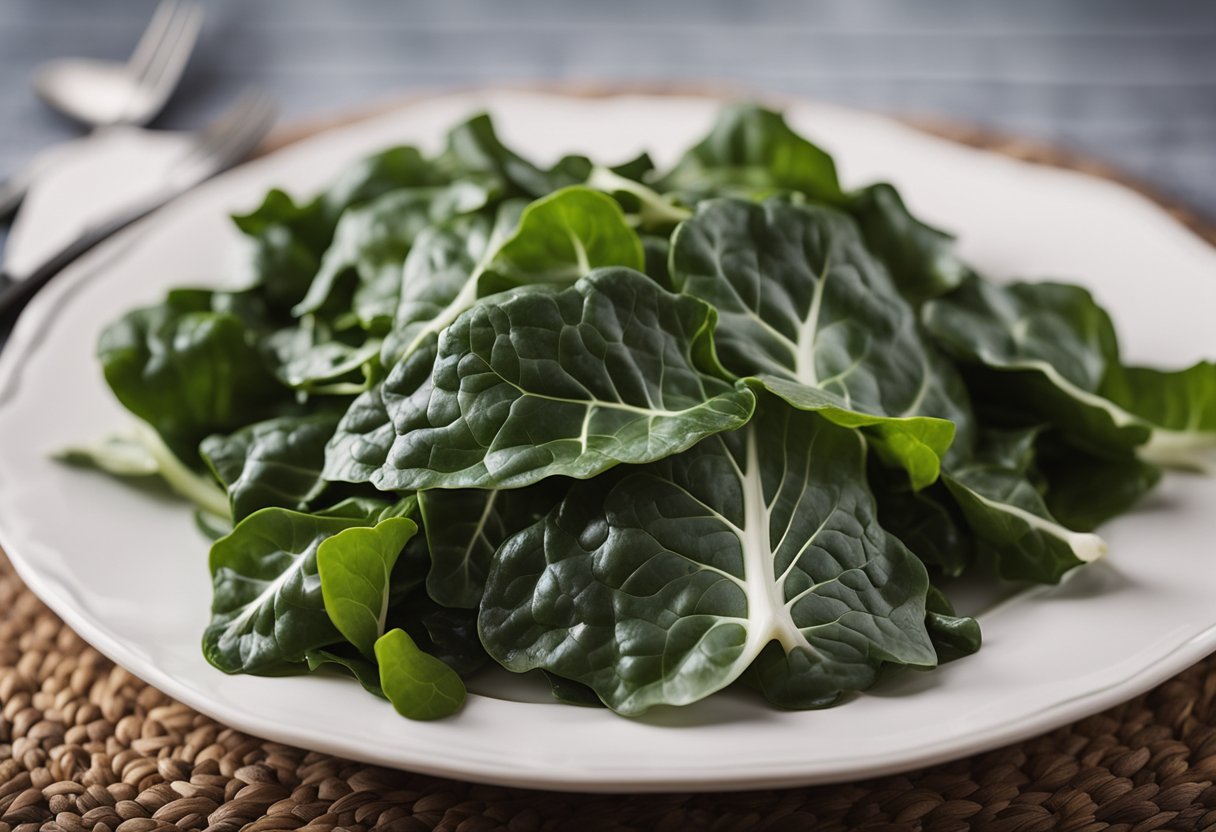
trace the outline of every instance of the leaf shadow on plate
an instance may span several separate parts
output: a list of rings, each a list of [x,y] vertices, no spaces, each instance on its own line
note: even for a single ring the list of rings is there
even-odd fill
[[[164,480],[157,474],[130,476],[114,476],[87,464],[66,460],[60,461],[68,471],[104,480],[107,488],[117,484],[140,494],[141,499],[149,499],[169,508],[176,508],[186,504],[182,499],[166,488]]]

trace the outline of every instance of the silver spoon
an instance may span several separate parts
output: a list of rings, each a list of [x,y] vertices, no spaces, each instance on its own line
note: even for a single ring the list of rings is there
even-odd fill
[[[117,125],[144,125],[161,111],[179,82],[198,36],[202,20],[202,7],[188,0],[165,0],[158,7],[130,58],[124,63],[75,58],[53,60],[37,69],[33,82],[36,92],[49,106],[63,114],[93,128]],[[29,184],[43,167],[54,163],[54,152],[43,154],[5,182],[0,183],[0,217],[6,216],[18,206]]]

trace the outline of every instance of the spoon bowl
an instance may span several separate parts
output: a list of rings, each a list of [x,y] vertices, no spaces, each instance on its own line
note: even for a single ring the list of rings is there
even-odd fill
[[[198,35],[202,17],[202,9],[193,3],[166,0],[158,8],[129,60],[121,62],[76,58],[54,60],[39,67],[33,80],[35,90],[45,103],[62,114],[91,127],[146,124],[160,112],[180,79]]]

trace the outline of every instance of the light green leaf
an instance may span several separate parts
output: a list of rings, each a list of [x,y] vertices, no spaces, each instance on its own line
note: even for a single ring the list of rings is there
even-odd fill
[[[551,476],[592,477],[617,464],[649,462],[686,449],[705,436],[742,425],[750,418],[755,399],[750,390],[699,371],[694,355],[712,353],[713,309],[699,300],[668,293],[644,275],[627,269],[602,269],[563,291],[525,291],[475,306],[446,331],[434,362],[427,353],[416,353],[394,369],[385,384],[382,395],[397,434],[385,464],[371,478],[380,489],[473,488],[521,487]]]
[[[769,399],[746,429],[706,439],[689,451],[643,468],[576,485],[563,503],[545,519],[509,540],[494,557],[478,622],[483,643],[498,662],[517,672],[540,668],[591,687],[606,704],[623,714],[638,714],[657,704],[682,705],[701,699],[751,671],[767,697],[781,706],[820,707],[834,703],[845,691],[869,687],[883,662],[931,666],[937,661],[925,627],[927,577],[922,564],[878,524],[864,473],[864,446],[857,434]]]
[[[460,709],[467,695],[465,687],[459,676],[441,661],[421,651],[407,633],[400,629],[394,629],[379,638],[375,644],[375,655],[380,668],[381,688],[398,713],[408,718],[418,720],[431,720],[451,715]]]
[[[390,577],[397,559],[406,543],[417,531],[417,525],[412,520],[402,517],[384,519],[372,527],[346,529],[322,541],[316,552],[317,566],[325,608],[340,633],[367,657],[372,658],[376,640],[383,634],[388,610]]]
[[[502,245],[483,269],[479,297],[514,287],[539,283],[568,285],[598,267],[618,266],[639,270],[645,265],[641,239],[628,225],[619,206],[611,197],[586,187],[569,187],[551,194],[529,205],[522,213],[517,230]]]

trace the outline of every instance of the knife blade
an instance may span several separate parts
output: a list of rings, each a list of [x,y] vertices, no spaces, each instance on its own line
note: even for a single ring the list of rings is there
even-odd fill
[[[24,280],[45,262],[90,228],[152,197],[163,185],[172,166],[191,146],[190,134],[114,126],[44,151],[47,164],[41,164],[42,154],[32,167],[37,171],[8,235],[0,270],[16,281]]]

